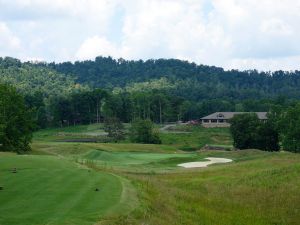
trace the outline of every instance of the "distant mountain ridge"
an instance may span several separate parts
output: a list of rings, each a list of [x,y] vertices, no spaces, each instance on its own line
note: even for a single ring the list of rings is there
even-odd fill
[[[161,59],[144,61],[140,60],[136,61],[120,59],[114,59],[110,57],[96,57],[95,60],[90,60],[72,63],[68,62],[60,63],[50,63],[45,65],[61,73],[68,74],[75,77],[77,82],[83,84],[87,84],[93,87],[107,88],[112,89],[116,87],[126,87],[131,86],[135,83],[147,82],[164,78],[172,86],[176,86],[176,89],[172,88],[170,92],[175,95],[194,100],[200,100],[210,98],[244,99],[253,98],[261,99],[264,98],[271,98],[283,95],[289,98],[300,98],[300,71],[288,72],[283,71],[269,72],[259,72],[255,70],[247,71],[240,71],[236,70],[226,71],[221,68],[213,66],[200,65],[176,59]]]
[[[71,87],[76,87],[76,84],[93,88],[102,88],[110,90],[118,89],[125,90],[146,89],[148,88],[161,90],[171,95],[179,96],[189,100],[198,101],[209,99],[235,99],[239,100],[273,98],[280,96],[284,96],[292,99],[300,99],[300,71],[288,72],[283,71],[269,72],[259,72],[255,70],[247,71],[240,71],[236,70],[226,71],[221,68],[213,66],[200,65],[176,59],[138,60],[138,61],[119,59],[114,59],[110,57],[102,57],[98,56],[93,60],[57,63],[31,63],[27,62],[23,63],[16,59],[10,58],[0,58],[0,68],[2,72],[8,73],[23,73],[22,77],[27,76],[34,76],[34,82],[31,78],[27,82],[35,83],[40,75],[42,80],[51,77],[54,73],[56,78],[60,81],[58,87],[65,84]],[[18,86],[24,84],[18,79],[10,82],[17,82]],[[12,71],[11,67],[20,68],[18,72]],[[24,76],[24,69],[28,71],[25,74]]]

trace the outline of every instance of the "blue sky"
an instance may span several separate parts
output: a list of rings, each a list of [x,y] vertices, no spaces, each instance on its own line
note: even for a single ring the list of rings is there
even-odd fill
[[[128,59],[175,58],[187,60],[202,64],[221,66],[226,69],[291,70],[300,69],[300,13],[300,0],[122,0],[0,0],[0,56],[10,56],[22,59],[24,61],[31,60],[54,61],[58,62],[91,59],[99,55]]]

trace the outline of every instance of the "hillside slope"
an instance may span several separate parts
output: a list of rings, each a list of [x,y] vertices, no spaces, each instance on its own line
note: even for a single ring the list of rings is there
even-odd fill
[[[138,83],[153,80],[158,80],[163,77],[165,77],[169,86],[177,88],[171,88],[170,92],[175,95],[185,97],[186,99],[199,101],[203,99],[212,98],[247,99],[252,98],[254,99],[275,97],[281,95],[291,98],[300,98],[300,71],[290,72],[278,71],[273,73],[269,72],[247,71],[239,71],[235,70],[229,71],[213,66],[199,65],[185,61],[174,59],[162,59],[142,61],[129,61],[122,59],[117,60],[110,57],[96,57],[96,60],[80,61],[73,63],[69,62],[44,64],[46,66],[56,70],[61,73],[67,74],[75,76],[77,82],[84,84],[88,84],[93,87],[109,88],[120,87],[125,87],[134,83]]]
[[[67,76],[49,68],[43,67],[28,63],[21,63],[18,59],[8,58],[0,59],[0,82],[10,84],[16,87],[18,91],[25,95],[33,95],[36,93],[41,93],[45,99],[51,96],[62,96],[67,95],[77,90],[87,89],[87,87],[83,85],[77,84],[72,76]]]

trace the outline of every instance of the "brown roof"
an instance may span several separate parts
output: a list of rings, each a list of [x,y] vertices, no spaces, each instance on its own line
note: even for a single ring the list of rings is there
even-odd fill
[[[267,119],[267,112],[216,112],[214,113],[209,115],[201,118],[202,120],[205,119],[231,119],[234,115],[248,113],[256,113],[259,119]]]

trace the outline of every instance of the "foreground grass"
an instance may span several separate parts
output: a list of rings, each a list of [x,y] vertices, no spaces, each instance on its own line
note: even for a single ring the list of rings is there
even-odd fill
[[[120,210],[124,211],[124,205],[129,209],[128,203],[133,204],[134,208],[134,196],[130,196],[131,200],[124,196],[124,191],[128,190],[128,185],[122,185],[126,182],[119,177],[111,174],[89,170],[81,167],[62,158],[43,155],[44,156],[25,155],[21,156],[10,154],[0,153],[0,184],[3,188],[0,192],[0,224],[18,224],[22,225],[47,224],[93,224],[105,215],[109,214],[120,213]],[[17,173],[12,173],[11,169],[17,167]],[[99,191],[94,190],[99,187]]]
[[[273,153],[263,154],[259,157],[259,151],[245,151],[249,158],[245,157],[245,152],[241,152],[240,160],[235,163],[223,165],[217,165],[202,169],[193,169],[182,171],[176,173],[158,174],[149,176],[134,174],[126,174],[130,179],[135,180],[140,196],[144,203],[144,214],[138,219],[132,220],[127,224],[179,224],[202,225],[212,224],[216,225],[245,224],[284,224],[299,224],[300,218],[300,156],[288,153]],[[223,154],[230,158],[231,154],[227,152]],[[234,153],[234,157],[239,158],[238,153]],[[251,154],[256,155],[255,159],[251,158]]]

